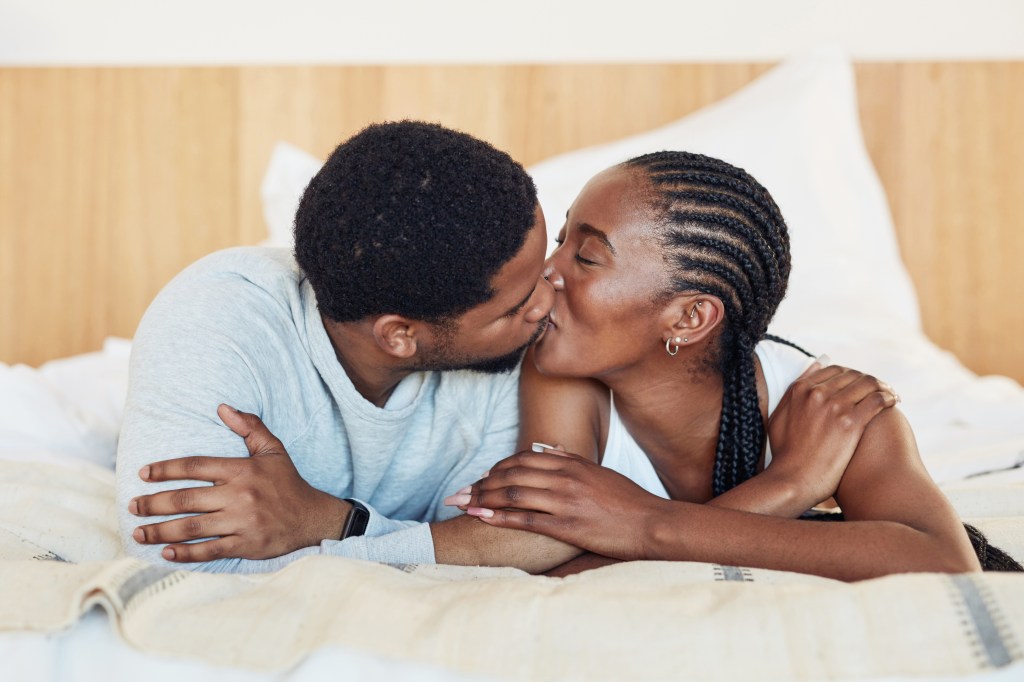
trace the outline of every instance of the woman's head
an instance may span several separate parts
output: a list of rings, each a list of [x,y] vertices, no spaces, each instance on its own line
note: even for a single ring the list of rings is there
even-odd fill
[[[776,204],[764,187],[743,170],[715,158],[684,152],[663,151],[636,157],[624,163],[622,167],[639,171],[648,183],[649,195],[645,198],[657,227],[657,237],[669,274],[668,294],[698,292],[714,296],[724,307],[725,317],[717,350],[720,370],[732,365],[736,351],[748,354],[763,336],[786,291],[790,269],[790,253],[787,227]]]
[[[549,259],[547,273],[558,294],[550,317],[552,324],[536,348],[535,361],[542,372],[561,375],[602,377],[640,363],[657,362],[685,363],[721,374],[724,393],[714,488],[719,493],[752,476],[761,452],[764,432],[757,397],[753,353],[785,293],[790,269],[788,232],[778,208],[766,190],[745,171],[713,158],[682,152],[660,152],[641,156],[602,172],[588,183],[570,209],[559,239],[561,245]],[[676,346],[686,350],[676,358]]]

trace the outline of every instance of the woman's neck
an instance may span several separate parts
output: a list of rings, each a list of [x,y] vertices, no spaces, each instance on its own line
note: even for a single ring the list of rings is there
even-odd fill
[[[688,362],[665,362],[660,359],[656,362],[602,378],[614,394],[615,409],[633,438],[648,456],[672,497],[692,501],[705,501],[710,498],[711,482],[722,407],[723,381],[719,373],[698,364],[699,360]]]

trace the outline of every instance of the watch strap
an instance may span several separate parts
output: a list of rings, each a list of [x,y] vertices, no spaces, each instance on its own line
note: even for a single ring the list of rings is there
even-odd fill
[[[365,532],[369,521],[370,513],[366,506],[357,500],[350,498],[343,499],[350,504],[351,508],[346,520],[340,539],[341,540],[351,537],[362,536]]]

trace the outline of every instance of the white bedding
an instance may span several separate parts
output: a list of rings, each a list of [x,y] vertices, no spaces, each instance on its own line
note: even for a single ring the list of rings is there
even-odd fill
[[[793,231],[794,280],[773,330],[839,362],[874,372],[898,388],[926,464],[964,517],[982,527],[994,542],[1024,560],[1024,389],[1008,378],[975,376],[925,338],[920,329],[913,289],[900,261],[881,190],[859,138],[849,64],[830,51],[791,62],[713,108],[651,133],[554,159],[533,169],[550,225],[556,229],[568,202],[591,173],[635,153],[670,147],[714,153],[750,169],[775,193]],[[108,489],[127,377],[130,341],[110,338],[99,352],[51,362],[37,369],[0,365],[0,626],[22,623],[23,632],[0,632],[0,679],[188,679],[192,680],[370,678],[425,681],[527,677],[550,679],[573,676],[507,665],[492,669],[471,663],[470,650],[487,648],[511,632],[519,639],[508,643],[545,656],[561,672],[593,666],[608,679],[629,677],[673,646],[601,614],[629,615],[632,601],[645,596],[612,568],[555,589],[543,579],[496,578],[489,588],[520,596],[535,616],[575,589],[588,598],[581,606],[609,606],[575,622],[562,611],[548,617],[570,626],[616,633],[616,645],[629,645],[634,659],[602,660],[613,647],[596,638],[563,653],[534,641],[547,620],[523,620],[518,630],[503,631],[500,621],[462,630],[443,609],[433,621],[455,633],[451,645],[468,651],[419,651],[414,644],[435,633],[408,638],[408,650],[386,652],[350,637],[326,636],[295,666],[263,671],[216,665],[217,656],[197,644],[190,660],[162,655],[150,628],[132,629],[97,608],[68,617],[69,630],[47,634],[57,621],[35,625],[2,607],[17,594],[27,566],[12,559],[34,557],[117,563],[119,554]],[[806,590],[817,592],[809,607],[824,628],[833,617],[845,624],[835,637],[862,636],[866,645],[880,646],[857,627],[897,584],[896,595],[937,588],[935,577],[882,579],[850,593],[848,586],[772,572],[753,572],[757,586],[722,585],[713,570],[744,576],[742,568],[681,565],[680,576],[700,575],[706,590],[680,591],[676,600],[651,601],[651,620],[671,606],[710,624],[708,633],[670,621],[663,635],[703,638],[694,664],[721,659],[724,673],[744,664],[743,647],[732,650],[733,630],[746,613],[763,613],[781,632],[793,678],[815,679],[814,666],[832,660],[841,679],[943,679],[921,656],[953,653],[962,641],[920,642],[919,650],[909,646],[906,630],[937,628],[939,618],[908,596],[913,613],[892,605],[891,619],[903,625],[891,637],[909,647],[904,652],[876,653],[859,666],[828,639],[819,641],[797,614],[771,619],[796,607]],[[1006,650],[1000,668],[982,659],[961,661],[954,678],[1000,682],[1024,679],[1024,577],[984,577],[975,586],[1003,594],[1007,612],[1020,619],[984,639],[984,610],[965,612],[963,623],[978,630],[978,655]],[[262,189],[272,243],[287,243],[296,198],[320,162],[290,147],[277,149]],[[390,568],[364,574],[346,563],[336,570],[403,587]],[[655,565],[638,567],[632,577],[651,581],[683,579]],[[870,254],[877,282],[856,281],[857,255]],[[317,599],[299,587],[294,590],[297,610]],[[503,602],[480,587],[478,598],[498,610]],[[32,523],[38,506],[48,504],[45,524]],[[325,568],[303,565],[310,579],[322,578]],[[402,604],[411,614],[430,598]],[[810,637],[814,650],[801,654],[797,645]],[[833,603],[843,616],[813,606]],[[237,578],[225,577],[232,589],[241,589]],[[460,598],[478,588],[457,587]],[[40,572],[56,566],[42,561]],[[277,595],[276,609],[288,596]],[[823,286],[823,272],[834,286]]]

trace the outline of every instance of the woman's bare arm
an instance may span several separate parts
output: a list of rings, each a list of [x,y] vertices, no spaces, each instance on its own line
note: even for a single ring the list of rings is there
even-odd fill
[[[518,508],[532,511],[530,529],[605,555],[625,559],[693,560],[803,572],[850,581],[910,571],[962,572],[980,570],[969,541],[952,508],[924,470],[906,419],[896,410],[886,410],[869,424],[836,493],[848,516],[846,523],[828,524],[767,516],[711,506],[664,500],[648,494],[626,478],[588,462],[563,458],[543,463],[540,458],[556,456],[530,453],[498,464],[516,471],[512,474],[486,478],[474,487],[474,505],[493,510],[486,523],[511,528],[524,528],[528,512],[498,510],[509,486],[517,486]],[[561,465],[557,470],[537,468],[553,463]],[[519,479],[531,481],[529,486],[519,484]]]

